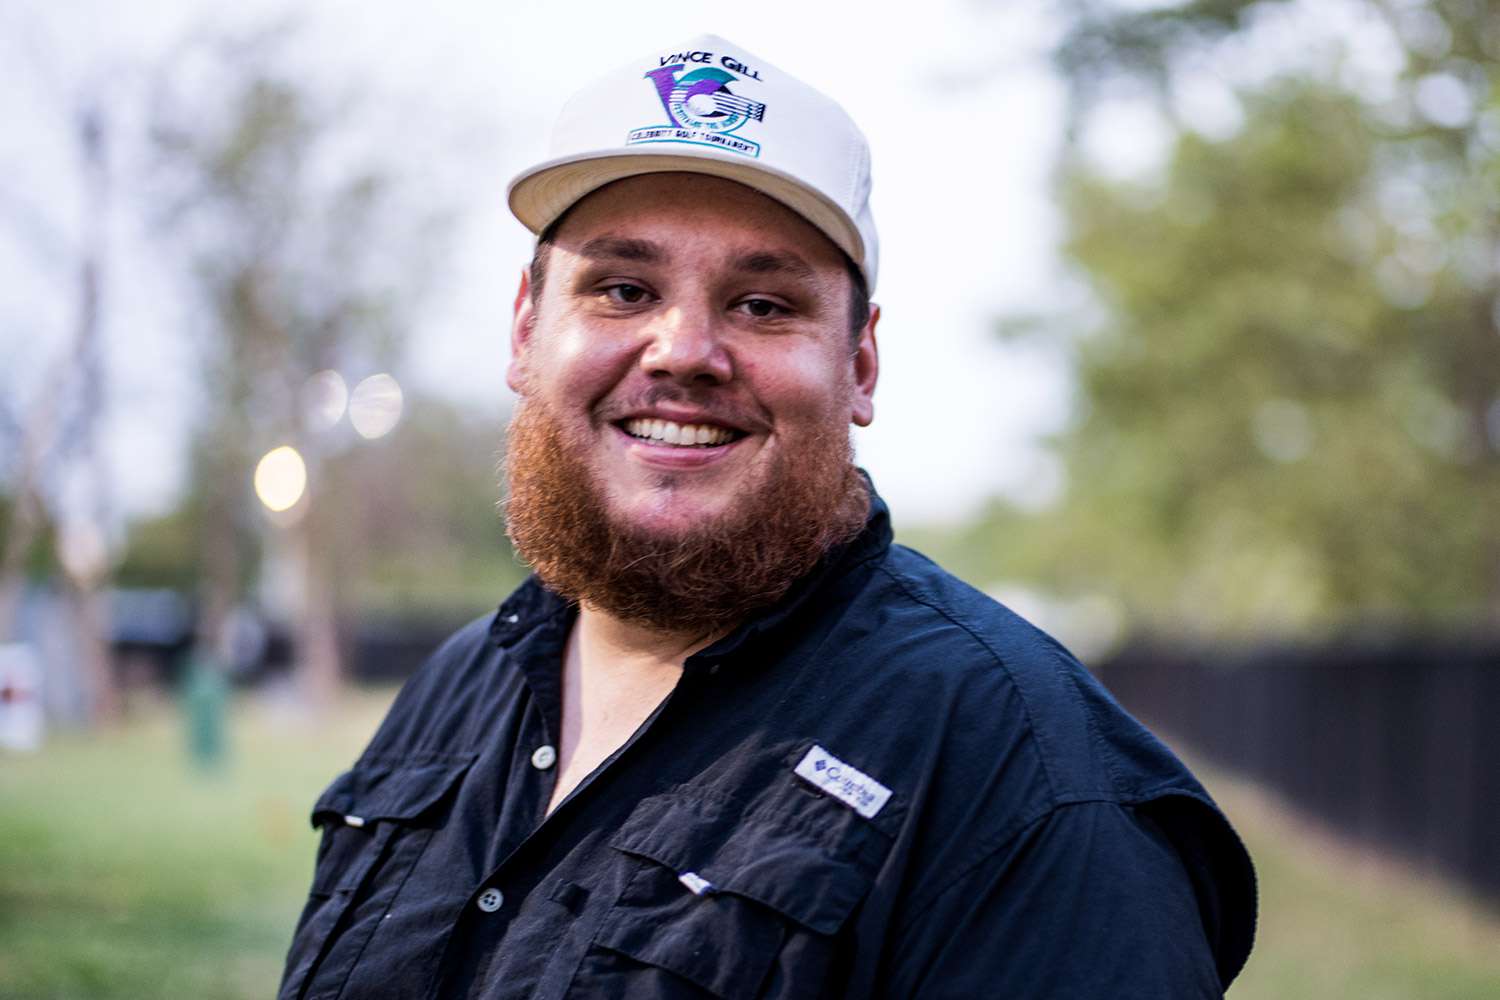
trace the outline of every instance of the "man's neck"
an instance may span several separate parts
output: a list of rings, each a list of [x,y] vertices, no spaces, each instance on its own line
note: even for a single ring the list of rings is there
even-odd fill
[[[548,808],[549,812],[606,758],[628,740],[677,685],[687,658],[725,633],[692,634],[664,632],[624,622],[584,603],[566,644],[562,667],[562,728],[559,738],[558,776]]]
[[[585,603],[580,605],[579,615],[569,644],[576,643],[586,659],[604,663],[632,663],[644,666],[673,664],[679,668],[688,657],[725,634],[727,630],[704,632],[679,632],[663,631],[622,620]]]

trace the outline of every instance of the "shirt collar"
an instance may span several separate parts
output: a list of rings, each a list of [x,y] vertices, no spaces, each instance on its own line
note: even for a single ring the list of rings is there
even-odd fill
[[[869,486],[870,507],[864,528],[852,541],[832,550],[808,573],[798,580],[779,601],[753,616],[726,636],[690,657],[686,662],[687,669],[713,665],[744,649],[753,643],[776,634],[796,621],[816,596],[825,596],[829,588],[857,566],[882,555],[888,550],[893,538],[888,507],[861,470]]]
[[[490,625],[490,635],[493,642],[504,649],[512,646],[542,623],[570,625],[575,609],[573,605],[542,585],[533,573],[500,606]]]

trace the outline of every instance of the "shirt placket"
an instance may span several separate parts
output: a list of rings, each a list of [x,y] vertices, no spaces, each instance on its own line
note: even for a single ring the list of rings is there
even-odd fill
[[[540,627],[557,631],[535,635],[514,650],[533,697],[526,711],[522,737],[510,754],[508,787],[493,839],[494,868],[470,893],[454,938],[482,954],[468,978],[475,987],[487,981],[499,955],[504,951],[521,900],[541,887],[550,872],[530,867],[553,830],[587,807],[603,778],[623,763],[633,749],[683,696],[684,681],[692,674],[717,670],[717,662],[696,658],[693,667],[628,739],[576,786],[550,814],[546,813],[557,779],[557,749],[552,734],[560,726],[561,702],[559,685],[563,643],[571,616],[561,626],[557,620]],[[583,949],[563,947],[560,939],[554,962],[549,962],[534,996],[549,996],[548,983],[565,985],[569,978],[552,967],[576,962]],[[587,928],[569,928],[587,939]],[[565,932],[559,938],[578,937]]]

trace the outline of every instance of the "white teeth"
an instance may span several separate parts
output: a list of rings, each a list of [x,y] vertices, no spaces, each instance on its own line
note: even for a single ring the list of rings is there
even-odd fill
[[[627,433],[635,437],[681,446],[708,445],[721,445],[733,439],[733,432],[728,429],[706,424],[693,424],[683,425],[659,419],[637,418],[626,421],[623,426]]]

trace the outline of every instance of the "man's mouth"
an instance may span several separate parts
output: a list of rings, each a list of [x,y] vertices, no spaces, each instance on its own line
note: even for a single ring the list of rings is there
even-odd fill
[[[743,432],[711,424],[680,424],[672,421],[650,418],[635,418],[622,421],[617,425],[633,438],[681,447],[714,447],[730,443],[744,436]]]

